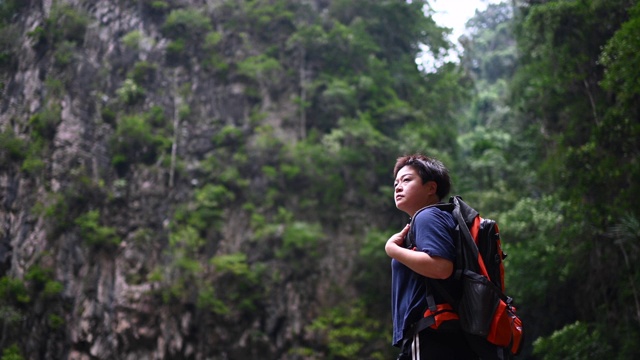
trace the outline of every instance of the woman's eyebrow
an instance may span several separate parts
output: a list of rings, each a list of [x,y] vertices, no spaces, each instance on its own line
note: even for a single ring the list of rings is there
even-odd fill
[[[413,175],[411,174],[405,174],[401,175],[398,179],[397,177],[394,181],[394,184],[406,177],[409,176]]]

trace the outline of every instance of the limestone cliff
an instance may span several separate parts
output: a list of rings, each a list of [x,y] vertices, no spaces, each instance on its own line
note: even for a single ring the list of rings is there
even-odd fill
[[[382,151],[385,140],[365,141],[357,131],[334,134],[316,145],[292,150],[311,133],[329,133],[342,117],[357,113],[340,96],[350,88],[319,82],[323,58],[341,44],[317,37],[316,29],[328,28],[329,1],[113,0],[30,1],[4,3],[12,12],[3,19],[0,118],[2,148],[0,154],[0,266],[3,320],[0,348],[12,346],[27,359],[273,359],[320,358],[326,356],[327,334],[310,325],[328,309],[342,304],[349,308],[358,294],[352,278],[365,231],[391,218],[378,181],[390,159]],[[386,165],[373,167],[370,160],[332,160],[332,152],[344,143],[354,144]],[[371,63],[375,57],[355,48],[348,66],[359,67],[355,55]],[[377,80],[358,76],[361,87]]]

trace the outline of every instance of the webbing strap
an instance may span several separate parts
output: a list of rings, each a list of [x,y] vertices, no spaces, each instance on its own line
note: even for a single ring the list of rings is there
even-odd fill
[[[429,282],[430,284],[429,278],[424,278],[426,279],[425,284],[425,288],[426,298],[429,310],[434,314],[437,310],[437,305],[436,303],[433,295],[429,288]]]
[[[412,338],[413,336],[414,335],[419,333],[435,324],[435,317],[436,316],[432,315],[431,316],[425,317],[422,318],[413,324],[409,329],[408,334],[404,336],[406,337]]]

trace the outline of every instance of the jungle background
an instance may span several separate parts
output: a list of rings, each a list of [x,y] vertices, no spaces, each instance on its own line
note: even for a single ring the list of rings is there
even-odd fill
[[[389,261],[383,250],[386,239],[408,220],[393,207],[391,170],[396,157],[415,151],[444,161],[453,173],[454,189],[485,216],[499,221],[506,253],[507,291],[515,300],[526,328],[526,345],[519,359],[628,359],[640,357],[640,214],[637,202],[640,197],[640,5],[634,0],[515,0],[489,6],[469,20],[459,63],[442,61],[432,70],[419,69],[415,60],[423,51],[440,60],[453,45],[446,39],[447,30],[434,21],[427,1],[379,0],[0,0],[0,359],[392,359],[397,352],[390,346]]]

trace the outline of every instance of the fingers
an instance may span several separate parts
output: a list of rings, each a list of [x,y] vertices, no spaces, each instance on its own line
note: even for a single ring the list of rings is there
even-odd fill
[[[403,243],[406,236],[410,229],[410,225],[408,223],[401,231],[391,236],[388,241],[391,241],[399,245]]]
[[[410,229],[410,225],[408,223],[400,232],[396,234],[397,240],[398,243],[403,242]]]
[[[410,226],[408,223],[401,231],[391,236],[388,240],[385,246],[385,250],[388,255],[393,258],[393,253],[397,252],[397,247],[404,247],[404,240],[410,228]]]

